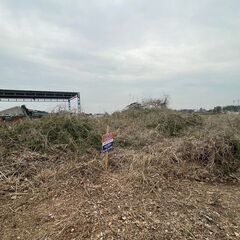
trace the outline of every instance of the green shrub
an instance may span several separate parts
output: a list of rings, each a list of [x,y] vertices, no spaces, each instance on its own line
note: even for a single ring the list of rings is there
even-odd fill
[[[149,129],[155,129],[166,136],[179,136],[185,130],[190,127],[199,126],[203,124],[203,119],[200,115],[193,113],[194,114],[182,113],[166,109],[146,109],[142,108],[138,109],[134,109],[129,109],[122,112],[122,116],[130,120],[135,121],[133,122],[142,126],[140,127],[145,127]]]
[[[151,113],[146,117],[145,124],[147,128],[154,128],[160,132],[167,136],[179,136],[182,132],[190,127],[195,126],[201,125],[203,121],[202,122],[202,118],[198,115],[194,114],[185,114],[179,113],[172,111],[157,111],[159,112],[155,112]]]
[[[101,149],[101,138],[100,134],[96,131],[93,123],[89,119],[75,116],[66,116],[62,115],[56,116],[57,115],[48,117],[36,120],[27,120],[12,127],[7,130],[1,126],[0,130],[0,134],[4,137],[4,141],[1,141],[0,144],[6,147],[11,145],[13,149],[14,148],[23,148],[25,147],[35,151],[45,151],[50,149],[56,146],[64,145],[68,149],[75,151],[85,151],[88,149],[93,148],[99,150]]]

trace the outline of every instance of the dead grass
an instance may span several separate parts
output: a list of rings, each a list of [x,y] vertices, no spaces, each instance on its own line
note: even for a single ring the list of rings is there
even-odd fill
[[[190,239],[239,239],[240,234],[239,173],[240,156],[239,137],[239,116],[186,116],[171,112],[153,111],[134,117],[125,112],[98,119],[89,119],[82,117],[59,116],[34,122],[24,122],[13,128],[1,126],[0,159],[0,235],[3,239]],[[101,162],[102,157],[98,150],[99,139],[94,137],[104,133],[107,124],[118,133],[114,151],[110,153],[110,168],[107,174]],[[178,135],[166,134],[164,127],[180,119],[184,119]],[[30,148],[27,137],[28,133],[32,140],[38,139],[41,148]],[[148,128],[149,121],[156,122],[162,126]],[[82,126],[88,129],[84,124],[90,127],[83,138]],[[53,130],[54,134],[50,132],[51,138],[45,135]],[[62,133],[69,138],[62,138]],[[84,146],[82,139],[88,144]]]

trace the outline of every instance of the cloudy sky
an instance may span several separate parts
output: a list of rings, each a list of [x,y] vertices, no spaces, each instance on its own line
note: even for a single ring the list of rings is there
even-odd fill
[[[87,112],[95,112],[112,111],[120,109],[130,102],[151,97],[155,98],[167,93],[171,98],[171,108],[207,108],[217,105],[232,104],[234,99],[240,99],[240,0],[234,0],[87,0],[0,0],[0,88],[17,89],[81,91],[83,109]],[[54,106],[39,104],[38,108],[44,108],[48,110]],[[8,105],[1,103],[0,109]]]

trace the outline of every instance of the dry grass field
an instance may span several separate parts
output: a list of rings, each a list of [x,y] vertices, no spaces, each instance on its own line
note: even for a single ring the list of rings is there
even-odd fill
[[[40,240],[61,239],[115,239],[177,239],[206,239],[210,240],[233,239],[240,239],[240,115],[221,115],[201,116],[194,114],[183,114],[168,110],[132,109],[99,118],[92,118],[81,115],[54,115],[38,120],[26,120],[16,125],[0,125],[0,239],[36,239]],[[114,150],[109,154],[110,160],[109,171],[104,171],[103,156],[100,152],[101,146],[101,135],[105,133],[107,124],[117,135]]]

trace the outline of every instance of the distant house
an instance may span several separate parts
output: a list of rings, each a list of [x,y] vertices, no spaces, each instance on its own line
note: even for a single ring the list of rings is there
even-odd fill
[[[48,115],[48,113],[44,111],[34,110],[26,108],[26,106],[24,105],[20,106],[16,106],[2,111],[0,111],[0,119],[2,122],[5,121],[12,121],[27,117],[30,118],[39,118]]]
[[[17,106],[1,111],[0,112],[0,117],[13,116],[25,116],[25,112],[24,112],[22,107],[18,106]]]

